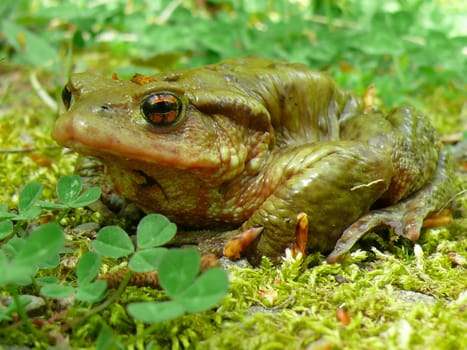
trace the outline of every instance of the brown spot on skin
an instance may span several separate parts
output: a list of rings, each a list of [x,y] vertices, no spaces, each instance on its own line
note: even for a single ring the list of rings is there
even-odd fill
[[[137,73],[131,78],[131,81],[139,85],[145,85],[155,81],[157,80],[153,77]]]

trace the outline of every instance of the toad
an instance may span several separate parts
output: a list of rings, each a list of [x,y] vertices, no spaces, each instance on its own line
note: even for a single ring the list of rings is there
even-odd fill
[[[239,58],[199,68],[158,74],[147,79],[118,80],[82,73],[72,75],[62,94],[67,111],[58,118],[52,135],[59,144],[101,160],[118,193],[147,212],[162,213],[180,226],[192,228],[238,228],[240,232],[258,227],[262,231],[243,253],[254,263],[259,263],[261,256],[278,257],[294,242],[297,215],[305,212],[309,221],[307,250],[329,252],[328,261],[334,262],[364,234],[380,226],[392,226],[396,234],[412,240],[418,239],[423,220],[428,214],[441,208],[454,195],[453,175],[445,155],[440,149],[435,130],[424,115],[409,105],[384,112],[372,108],[364,109],[361,98],[337,86],[327,75],[311,70],[307,66],[258,58]]]

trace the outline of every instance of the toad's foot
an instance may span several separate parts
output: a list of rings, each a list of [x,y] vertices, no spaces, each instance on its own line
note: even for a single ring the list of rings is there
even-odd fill
[[[327,260],[330,263],[334,263],[340,259],[362,236],[373,229],[383,226],[393,227],[396,234],[414,241],[418,240],[425,217],[432,212],[440,210],[451,200],[454,193],[454,184],[450,175],[452,168],[446,154],[442,153],[438,165],[435,178],[418,192],[401,202],[386,208],[372,211],[360,218],[345,230],[337,242],[332,252],[328,255]]]

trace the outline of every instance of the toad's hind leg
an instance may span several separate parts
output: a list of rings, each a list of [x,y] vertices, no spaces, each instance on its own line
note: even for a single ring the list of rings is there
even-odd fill
[[[263,229],[261,235],[246,249],[245,254],[251,263],[258,264],[264,255],[274,259],[282,255],[286,248],[291,246],[295,241],[296,216],[301,212],[309,216],[309,237],[306,248],[316,251],[330,251],[343,230],[360,217],[363,213],[367,213],[370,207],[387,189],[393,173],[389,153],[377,147],[368,147],[365,143],[353,141],[330,141],[326,142],[299,145],[279,150],[275,153],[275,157],[263,171],[264,177],[259,180],[261,185],[254,188],[261,190],[271,185],[273,181],[279,181],[274,190],[242,226],[242,230],[259,227]]]
[[[394,205],[381,209],[371,211],[360,218],[345,230],[337,242],[332,252],[328,255],[327,260],[330,263],[334,263],[352,247],[356,241],[372,229],[382,226],[388,226],[393,227],[396,234],[415,241],[419,238],[421,228],[425,217],[432,212],[442,209],[451,200],[455,190],[452,173],[453,169],[450,163],[449,155],[442,152],[440,157],[434,178],[424,187],[406,199]]]

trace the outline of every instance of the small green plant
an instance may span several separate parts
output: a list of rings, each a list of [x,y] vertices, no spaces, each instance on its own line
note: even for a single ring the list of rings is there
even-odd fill
[[[66,213],[69,209],[90,204],[100,197],[100,188],[91,188],[81,194],[82,185],[80,176],[65,176],[58,181],[57,188],[57,196],[62,203],[55,203],[38,200],[42,192],[43,187],[39,183],[33,182],[27,184],[20,194],[18,204],[18,214],[9,211],[6,205],[0,206],[0,239],[6,242],[1,243],[0,256],[0,268],[3,272],[0,277],[0,286],[23,286],[32,283],[32,278],[40,268],[52,268],[57,266],[60,262],[58,254],[63,250],[64,242],[64,236],[61,228],[55,221],[41,226],[26,236],[24,224],[39,217],[44,209],[62,209]],[[9,237],[14,233],[19,234],[5,241]]]
[[[129,270],[115,293],[109,300],[116,300],[126,286],[133,272],[146,272],[157,271],[160,285],[172,300],[161,302],[150,302],[130,303],[127,308],[130,315],[136,319],[149,323],[168,320],[176,317],[186,312],[199,312],[207,310],[216,305],[227,292],[228,282],[225,271],[220,268],[211,268],[198,277],[201,261],[199,252],[194,249],[169,249],[161,247],[173,238],[176,233],[176,226],[165,217],[159,214],[149,214],[142,219],[137,228],[137,250],[126,232],[118,226],[106,226],[100,230],[93,244],[94,252],[88,252],[81,257],[76,270],[78,287],[74,288],[56,283],[47,284],[41,288],[41,294],[53,298],[62,298],[74,294],[77,300],[92,303],[99,302],[105,297],[106,281],[97,279],[102,256],[115,259],[130,257],[128,266]],[[92,313],[102,310],[102,306],[97,306]],[[101,305],[107,306],[109,301]]]
[[[59,220],[63,217],[67,215],[70,210],[76,208],[81,208],[93,203],[100,198],[101,192],[100,188],[94,187],[87,189],[83,192],[81,176],[73,175],[71,176],[65,176],[59,179],[56,188],[56,192],[59,203],[57,203],[46,201],[39,201],[38,204],[41,208],[53,210],[62,210]]]
[[[14,297],[14,303],[8,308],[0,308],[0,320],[11,320],[10,315],[14,312],[18,312],[30,329],[32,327],[24,311],[24,305],[28,302],[28,298],[20,298],[18,292],[20,287],[32,284],[34,277],[39,269],[46,269],[55,267],[60,263],[59,254],[62,250],[64,245],[64,236],[61,227],[56,223],[53,222],[39,227],[26,238],[15,237],[3,244],[0,250],[0,269],[2,272],[0,275],[0,287],[8,291]]]
[[[58,220],[67,214],[69,210],[90,204],[99,198],[101,191],[97,188],[90,188],[83,192],[81,178],[77,176],[65,176],[58,181],[56,189],[58,203],[39,200],[43,186],[33,181],[26,185],[19,196],[18,213],[11,213],[5,205],[0,208],[0,272],[0,287],[12,296],[14,302],[7,307],[0,309],[0,323],[11,321],[12,313],[18,313],[30,330],[43,339],[28,317],[24,308],[30,301],[29,297],[20,295],[20,288],[29,285],[36,285],[40,287],[39,295],[48,298],[57,299],[73,296],[78,302],[98,303],[107,297],[105,301],[97,305],[81,320],[85,319],[107,307],[122,294],[134,272],[143,273],[157,271],[159,284],[165,291],[171,300],[160,302],[142,302],[130,303],[127,307],[128,312],[133,318],[149,323],[153,323],[172,319],[186,312],[190,313],[203,311],[211,308],[219,302],[227,292],[228,282],[226,272],[220,268],[212,268],[199,275],[201,256],[195,249],[168,249],[162,246],[172,239],[176,233],[176,225],[160,214],[149,214],[138,223],[136,238],[137,249],[125,231],[117,226],[107,226],[100,229],[92,246],[93,250],[83,254],[76,265],[76,281],[65,284],[55,276],[35,277],[39,270],[55,268],[60,264],[60,255],[64,250],[65,239],[63,231],[58,223],[53,222],[40,226],[30,234],[26,235],[25,224],[37,218],[46,210],[59,211]],[[106,281],[98,278],[102,257],[117,259],[129,257],[128,271],[115,292],[109,294]]]
[[[22,223],[36,219],[42,213],[43,209],[60,210],[62,211],[56,220],[58,221],[68,213],[70,209],[84,207],[96,201],[102,193],[98,187],[93,187],[88,189],[82,193],[82,182],[79,176],[73,176],[63,176],[58,182],[56,188],[57,197],[60,202],[58,203],[38,200],[43,190],[43,186],[36,182],[31,182],[26,184],[19,196],[18,207],[18,214],[10,212],[7,205],[0,205],[0,235],[0,240],[4,239],[15,232],[22,233]],[[13,225],[14,221],[18,225]]]
[[[80,176],[67,176],[61,178],[57,186],[57,196],[62,203],[54,203],[38,200],[42,192],[43,187],[39,183],[33,182],[27,184],[19,195],[18,208],[18,213],[11,213],[6,205],[0,206],[0,241],[2,241],[0,248],[0,288],[4,289],[12,295],[14,302],[8,308],[0,308],[0,320],[9,321],[13,313],[18,313],[30,330],[37,334],[36,330],[28,318],[24,308],[30,301],[29,297],[19,295],[20,287],[31,285],[36,281],[34,277],[40,269],[48,269],[57,267],[60,262],[59,253],[63,252],[65,239],[63,231],[59,224],[51,222],[41,226],[26,236],[24,224],[38,218],[45,208],[59,208],[65,211],[77,207],[77,203],[88,205],[100,197],[100,189],[92,188],[80,195],[82,187]]]

